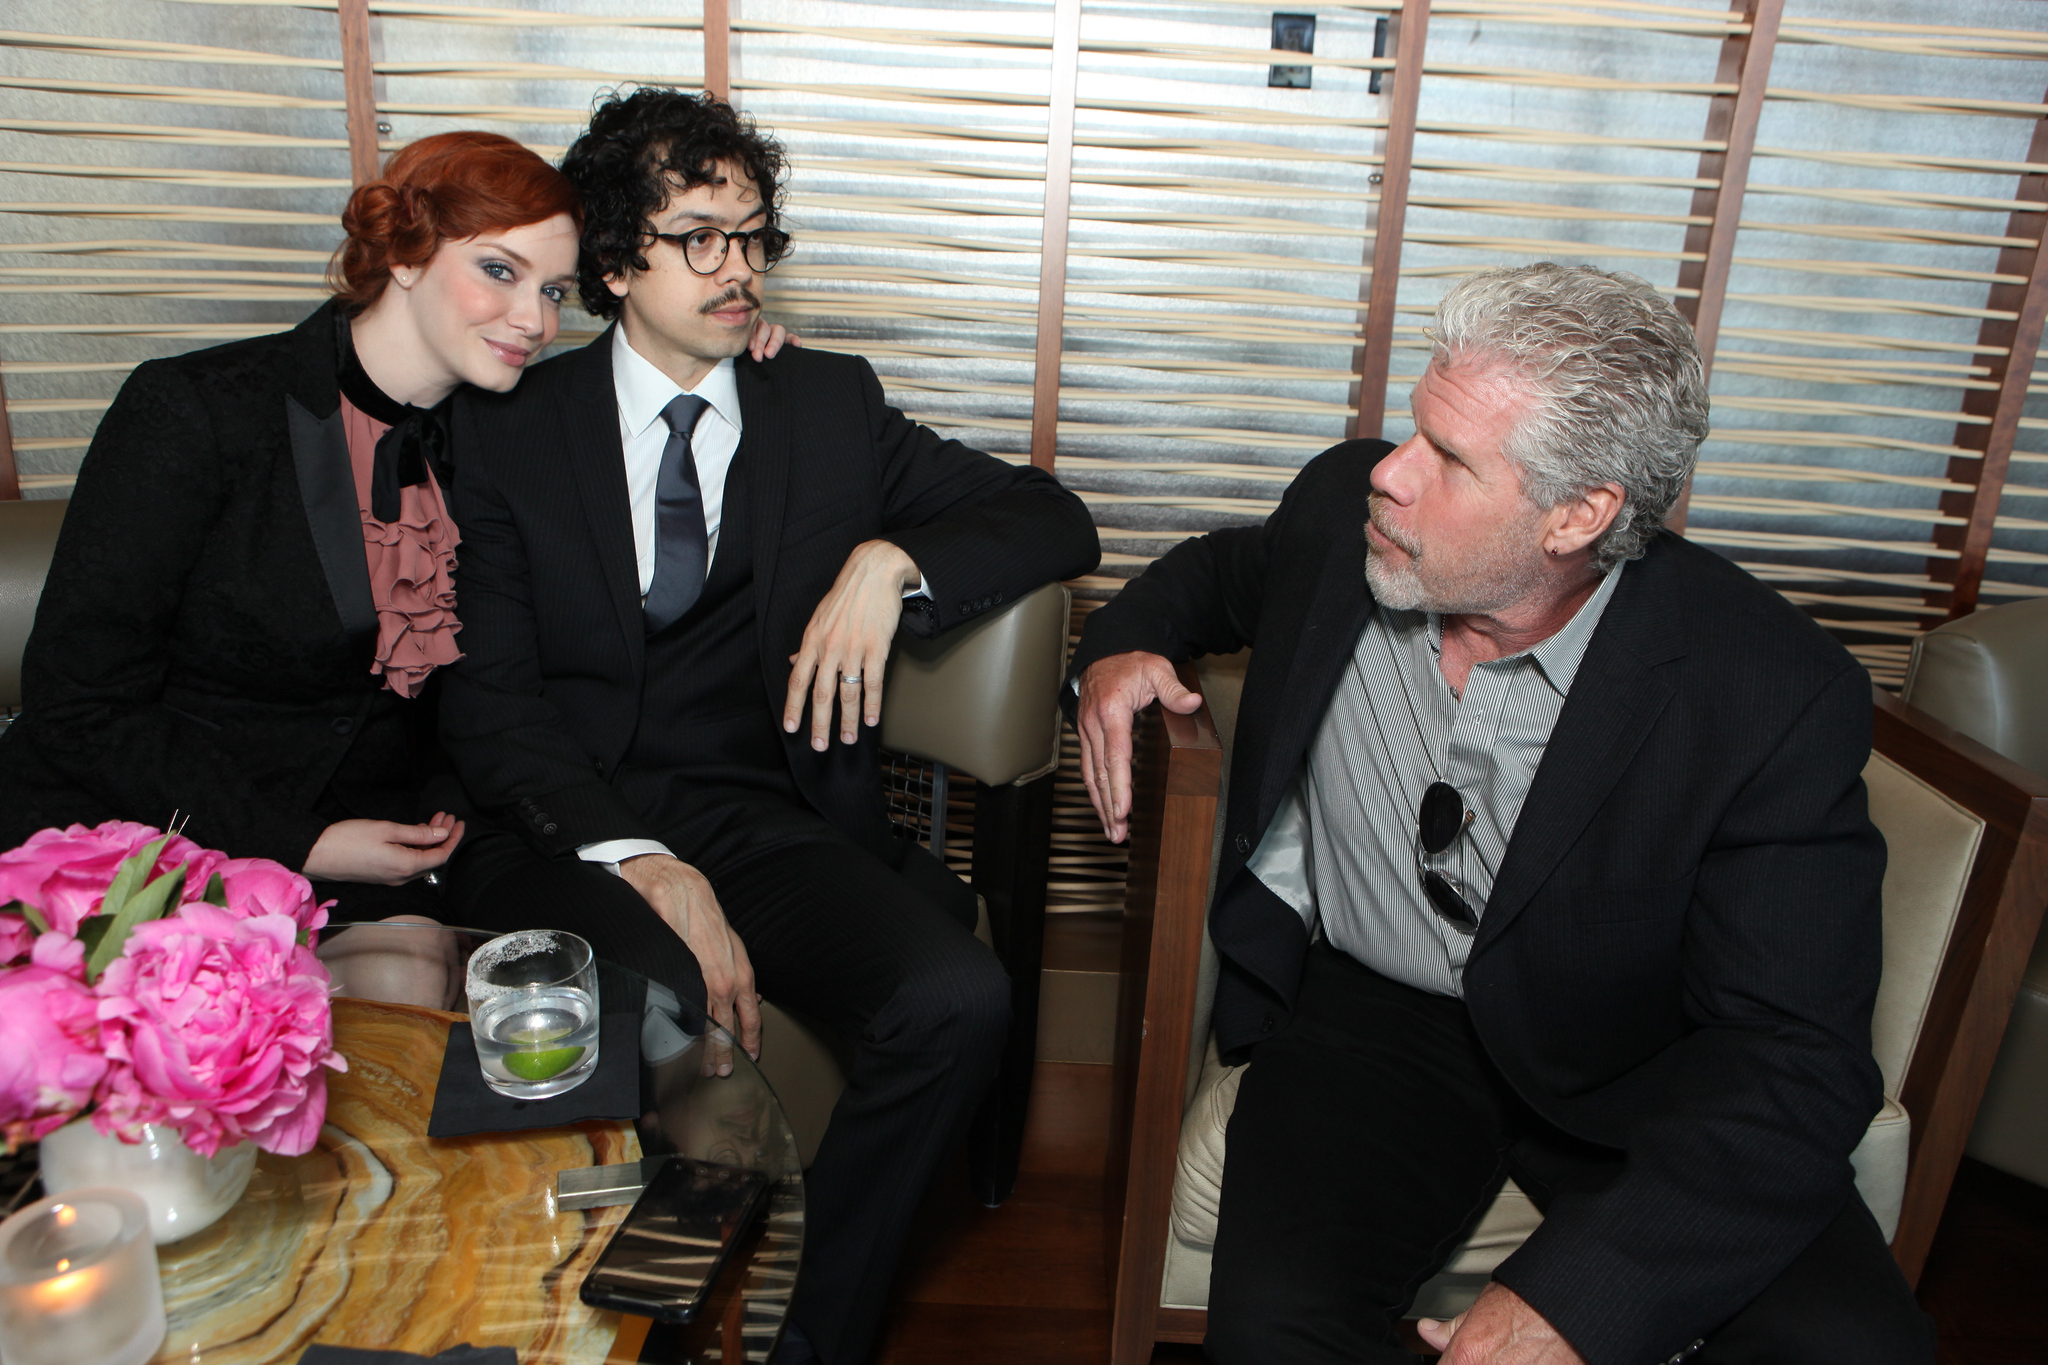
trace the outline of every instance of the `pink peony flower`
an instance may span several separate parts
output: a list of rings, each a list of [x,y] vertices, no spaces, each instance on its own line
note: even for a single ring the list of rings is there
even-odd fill
[[[86,975],[86,950],[81,941],[59,930],[54,929],[36,938],[29,958],[34,966],[71,977],[84,984]]]
[[[282,915],[293,920],[299,931],[314,932],[327,923],[327,910],[334,902],[316,903],[310,881],[273,860],[257,858],[224,860],[216,870],[222,878],[229,912],[241,917]],[[206,887],[203,882],[196,885],[188,877],[183,898],[188,903],[202,899]]]
[[[36,936],[24,917],[19,914],[0,914],[0,967],[10,964],[27,955]]]
[[[92,1098],[109,1066],[97,1047],[97,1000],[92,991],[73,975],[37,964],[0,970],[0,1126],[9,1148],[40,1138],[74,1117]]]
[[[19,848],[0,854],[0,906],[18,899],[40,910],[53,929],[75,934],[79,921],[95,914],[122,861],[163,835],[163,831],[134,822],[110,821],[93,828],[75,824],[64,830],[42,829]],[[189,894],[200,895],[212,873],[226,863],[225,855],[203,848],[179,835],[172,835],[159,857],[150,879],[186,864]]]
[[[284,913],[243,918],[206,904],[185,904],[176,915],[139,925],[98,984],[101,1037],[110,1065],[93,1122],[103,1133],[131,1132],[143,1122],[175,1126],[194,1150],[206,1156],[246,1139],[273,1153],[296,1155],[312,1149],[325,1113],[324,1068],[347,1069],[332,1047],[327,974],[312,953],[294,940],[300,926]]]

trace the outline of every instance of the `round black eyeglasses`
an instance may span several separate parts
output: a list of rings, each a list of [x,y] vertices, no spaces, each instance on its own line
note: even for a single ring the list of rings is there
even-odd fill
[[[1419,854],[1418,861],[1423,887],[1432,907],[1439,916],[1463,933],[1475,933],[1478,922],[1477,916],[1456,885],[1428,864],[1430,858],[1444,853],[1471,822],[1474,817],[1456,788],[1441,780],[1433,782],[1426,790],[1421,803],[1418,825]]]
[[[746,264],[757,273],[766,273],[789,252],[791,240],[789,234],[779,229],[767,227],[737,232],[727,232],[711,227],[702,227],[681,234],[650,231],[652,237],[679,247],[689,268],[700,275],[713,275],[726,263],[731,243],[740,242]]]

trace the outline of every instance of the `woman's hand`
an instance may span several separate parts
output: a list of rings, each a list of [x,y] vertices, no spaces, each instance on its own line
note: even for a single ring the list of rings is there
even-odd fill
[[[800,337],[780,324],[769,323],[764,319],[757,319],[757,326],[749,344],[749,352],[754,360],[759,361],[773,358],[784,345],[801,348],[803,344]]]
[[[327,826],[311,850],[301,871],[308,879],[398,886],[444,866],[454,852],[464,832],[464,823],[444,812],[437,812],[428,823],[415,825],[368,819],[343,820]]]

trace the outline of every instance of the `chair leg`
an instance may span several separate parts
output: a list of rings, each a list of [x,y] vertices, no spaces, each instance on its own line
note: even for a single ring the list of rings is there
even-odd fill
[[[1034,1066],[1049,864],[1054,779],[1051,775],[1022,786],[991,787],[977,782],[973,845],[973,886],[986,901],[995,948],[1011,979],[1012,1022],[997,1080],[973,1122],[969,1135],[969,1178],[974,1193],[987,1207],[999,1206],[1014,1190]]]

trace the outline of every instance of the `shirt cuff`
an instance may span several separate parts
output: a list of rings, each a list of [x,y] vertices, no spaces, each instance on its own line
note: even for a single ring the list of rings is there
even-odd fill
[[[579,858],[604,865],[615,874],[619,873],[619,863],[634,857],[655,854],[674,856],[669,848],[660,842],[646,839],[628,838],[602,841],[581,846],[576,850]]]
[[[904,590],[902,596],[906,601],[916,597],[922,597],[934,600],[927,580],[921,571],[919,585],[913,590]]]

